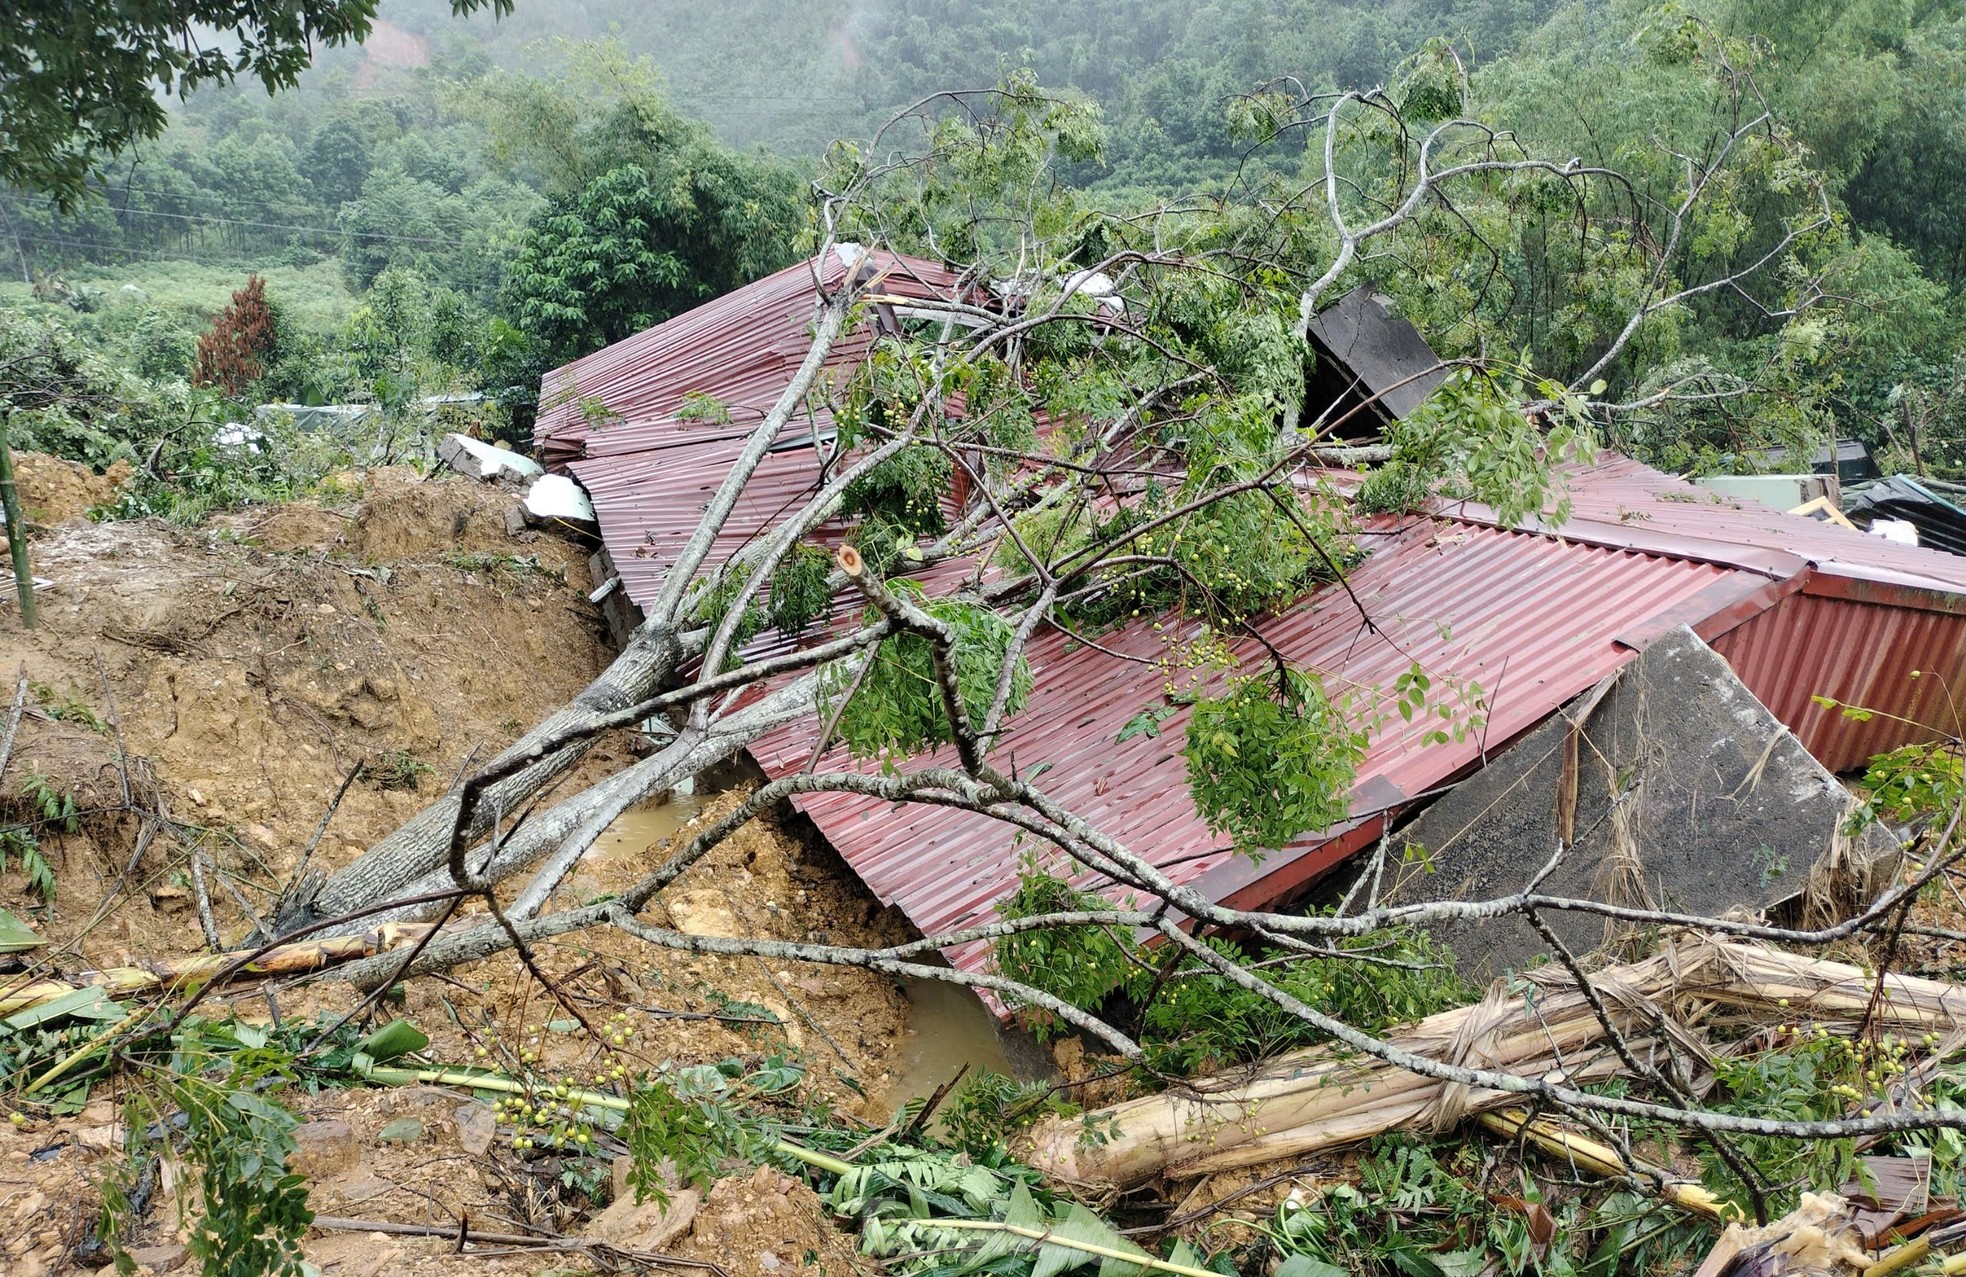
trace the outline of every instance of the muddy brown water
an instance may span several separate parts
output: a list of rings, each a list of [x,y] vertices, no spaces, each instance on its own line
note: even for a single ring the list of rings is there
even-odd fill
[[[647,848],[660,840],[672,838],[701,809],[701,801],[692,795],[672,795],[661,803],[624,812],[601,834],[583,857],[584,861],[605,863],[632,857],[638,861],[644,857]]]
[[[956,1076],[967,1063],[964,1085],[986,1070],[1025,1081],[1051,1077],[1055,1070],[1047,1053],[1025,1032],[1000,1027],[993,1013],[967,988],[940,980],[908,978],[901,983],[908,1002],[908,1029],[890,1078],[877,1098],[884,1107],[898,1109],[910,1098],[925,1097]]]

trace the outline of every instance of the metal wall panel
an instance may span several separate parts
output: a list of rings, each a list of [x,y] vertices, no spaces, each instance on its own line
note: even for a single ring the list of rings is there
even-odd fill
[[[1829,770],[1841,773],[1862,768],[1873,755],[1910,743],[1946,735],[1966,735],[1966,680],[1966,616],[1821,596],[1807,587],[1711,641],[1742,680]],[[1813,701],[1817,695],[1876,711],[1867,718],[1852,717]]]

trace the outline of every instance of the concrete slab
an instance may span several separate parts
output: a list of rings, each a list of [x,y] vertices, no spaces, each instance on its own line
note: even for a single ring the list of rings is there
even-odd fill
[[[528,519],[534,522],[555,522],[586,525],[592,525],[597,521],[594,509],[585,492],[574,480],[564,475],[548,474],[537,479],[528,490],[524,500],[524,508]]]
[[[486,481],[504,481],[522,484],[543,474],[543,466],[516,452],[458,433],[445,435],[438,445],[438,456],[446,465],[466,476]]]
[[[1583,696],[1430,806],[1395,837],[1382,901],[1480,900],[1519,892],[1556,851],[1567,745],[1576,715],[1587,715],[1578,738],[1573,845],[1539,889],[1545,894],[1716,915],[1735,910],[1759,912],[1804,890],[1812,866],[1842,838],[1853,798],[1744,687],[1725,661],[1685,626],[1666,633],[1621,672],[1593,708]],[[1479,982],[1535,961],[1547,948],[1523,918],[1509,917],[1437,926],[1434,934],[1452,948],[1463,974]],[[1607,939],[1605,919],[1578,913],[1548,913],[1544,921],[1579,955],[1599,949]],[[1899,851],[1896,838],[1875,825],[1842,848],[1858,863],[1888,863]]]

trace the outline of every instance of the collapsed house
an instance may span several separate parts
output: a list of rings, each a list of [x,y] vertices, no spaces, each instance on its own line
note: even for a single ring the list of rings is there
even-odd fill
[[[1387,688],[1416,661],[1485,717],[1482,730],[1428,743],[1429,724],[1392,718],[1377,730],[1357,774],[1350,818],[1252,861],[1209,832],[1191,803],[1180,746],[1189,711],[1165,697],[1156,659],[1167,641],[1148,618],[1101,635],[1096,649],[1042,629],[1027,648],[1037,689],[995,747],[1022,772],[1046,763],[1045,790],[1181,883],[1237,908],[1282,905],[1671,633],[1684,629],[1714,651],[1751,695],[1828,772],[1859,769],[1872,755],[1936,733],[1919,725],[1949,722],[1948,692],[1966,673],[1966,560],[1869,536],[1709,491],[1614,454],[1567,472],[1568,521],[1505,526],[1493,511],[1466,501],[1367,522],[1359,541],[1371,551],[1342,585],[1319,589],[1258,624],[1263,644],[1338,684]],[[829,366],[858,362],[882,328],[908,322],[911,305],[967,297],[965,281],[937,264],[883,253],[849,253],[787,269],[547,375],[535,439],[548,468],[569,472],[590,494],[603,545],[596,580],[617,631],[633,627],[741,446],[807,353],[817,270],[833,284],[855,270],[875,283],[869,323],[833,348]],[[827,793],[800,796],[796,804],[875,894],[929,935],[984,921],[1017,884],[1021,858],[1008,827],[978,814]],[[817,396],[748,485],[709,562],[723,562],[816,487],[833,451],[832,420]],[[1367,292],[1350,297],[1317,333],[1322,374],[1363,395],[1415,376],[1408,341],[1387,358],[1369,357],[1371,325],[1388,323],[1385,305]],[[805,768],[815,752],[814,725],[800,722],[753,743],[749,754],[767,776]],[[949,588],[977,565],[946,562],[922,574],[930,592]],[[962,968],[985,966],[988,946],[976,943],[948,954]],[[1817,698],[1882,712],[1850,717]],[[838,545],[846,529],[831,526],[816,539]],[[1147,708],[1156,709],[1155,731],[1139,730]],[[841,750],[825,766],[853,767]]]

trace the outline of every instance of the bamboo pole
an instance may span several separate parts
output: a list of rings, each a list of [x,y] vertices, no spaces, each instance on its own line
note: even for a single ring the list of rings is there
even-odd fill
[[[1599,1142],[1563,1128],[1544,1118],[1531,1119],[1525,1111],[1513,1109],[1480,1114],[1476,1120],[1485,1128],[1507,1139],[1521,1138],[1536,1145],[1550,1155],[1595,1174],[1608,1177],[1625,1177],[1632,1171],[1615,1150]],[[1663,1198],[1683,1208],[1719,1220],[1742,1218],[1739,1208],[1722,1201],[1702,1185],[1641,1163],[1636,1169],[1642,1175],[1656,1176],[1664,1181],[1659,1190]]]
[[[0,1017],[43,1005],[86,988],[101,988],[112,999],[208,982],[241,962],[231,978],[297,974],[386,951],[417,940],[434,928],[432,924],[391,922],[361,933],[276,946],[263,950],[251,949],[162,961],[138,967],[120,967],[84,972],[69,981],[50,979],[33,980],[0,987]]]
[[[1219,1273],[1095,1243],[1063,1237],[1050,1230],[991,1220],[934,1218],[921,1221],[924,1226],[942,1229],[1010,1234],[1046,1246],[1068,1249],[1120,1264],[1176,1274],[1180,1277],[1220,1277]]]
[[[1027,1161],[1046,1173],[1075,1180],[1133,1185],[1159,1174],[1188,1178],[1349,1144],[1398,1127],[1447,1130],[1470,1114],[1521,1102],[1512,1092],[1478,1090],[1428,1079],[1378,1060],[1321,1046],[1291,1054],[1237,1075],[1198,1079],[1181,1089],[1127,1101],[1072,1120],[1051,1119],[1034,1130],[1021,1147]],[[1647,1040],[1663,1026],[1683,1051],[1705,1054],[1695,1026],[1738,1013],[1763,1023],[1778,1018],[1855,1024],[1869,1009],[1877,977],[1857,967],[1788,953],[1762,946],[1688,934],[1652,958],[1599,971],[1590,979],[1615,1024],[1636,1049],[1658,1050],[1665,1043]],[[1387,1034],[1394,1047],[1445,1062],[1536,1077],[1560,1070],[1571,1086],[1625,1071],[1602,1043],[1603,1027],[1564,969],[1551,966],[1492,988],[1480,1004],[1446,1011]],[[1966,1028],[1966,986],[1889,974],[1872,1023],[1881,1031],[1908,1034]],[[1093,1129],[1118,1132],[1101,1143],[1086,1137]]]
[[[1351,1052],[1320,1046],[1280,1057],[1251,1073],[1196,1080],[1184,1089],[1130,1100],[1072,1121],[1050,1120],[1033,1130],[1024,1159],[1046,1173],[1077,1180],[1133,1185],[1164,1171],[1184,1178],[1349,1143],[1401,1126],[1450,1127],[1474,1110],[1520,1103],[1515,1094],[1449,1085]],[[1603,1030],[1583,993],[1557,984],[1557,976],[1539,971],[1523,993],[1498,983],[1481,1002],[1437,1014],[1388,1034],[1392,1044],[1411,1053],[1535,1077],[1562,1070],[1573,1083],[1601,1080],[1624,1069],[1609,1050],[1592,1054]],[[1650,1040],[1655,1016],[1672,1028],[1659,1001],[1688,977],[1685,957],[1677,951],[1605,971],[1594,983],[1622,1032]],[[1101,1144],[1083,1137],[1095,1126],[1118,1134]],[[1682,1045],[1697,1051],[1699,1045],[1688,1036]]]

